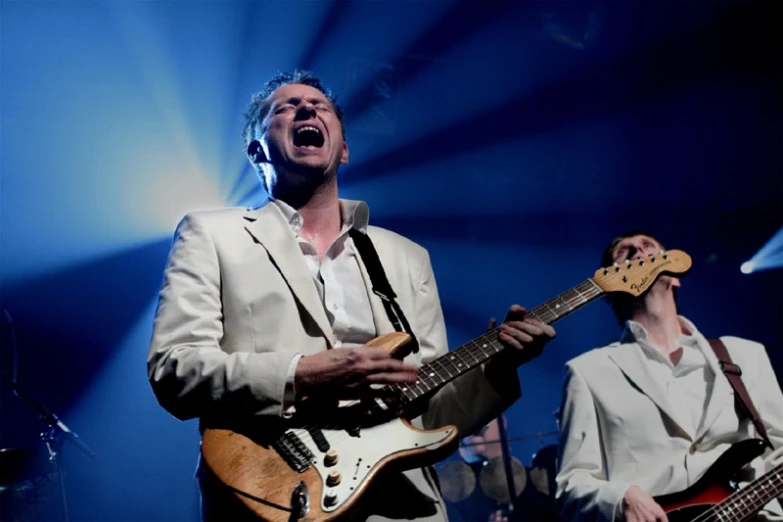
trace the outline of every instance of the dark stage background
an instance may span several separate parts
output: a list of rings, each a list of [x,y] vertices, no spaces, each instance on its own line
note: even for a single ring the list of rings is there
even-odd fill
[[[199,511],[194,472],[199,438],[195,421],[180,423],[159,408],[146,381],[145,359],[158,287],[173,229],[185,211],[229,205],[251,206],[261,197],[239,140],[243,113],[251,93],[277,71],[312,67],[338,94],[345,113],[351,162],[340,174],[342,196],[369,201],[372,222],[413,238],[431,251],[453,347],[477,336],[514,301],[532,307],[588,278],[598,267],[602,246],[621,230],[649,228],[670,247],[689,251],[695,263],[680,294],[682,311],[708,335],[739,335],[765,343],[779,376],[783,376],[780,246],[764,259],[774,267],[744,276],[738,268],[775,237],[783,222],[782,2],[693,1],[689,2],[297,1],[2,1],[1,9],[0,262],[3,308],[1,365],[27,392],[59,415],[98,455],[91,461],[69,445],[62,452],[72,521],[193,521]],[[599,301],[557,324],[558,337],[538,360],[520,369],[524,397],[507,412],[512,454],[529,467],[533,453],[557,441],[552,435],[526,436],[556,430],[553,412],[559,405],[563,364],[572,357],[613,340],[619,331],[608,307]],[[0,448],[42,449],[36,412],[3,385],[0,395]],[[39,516],[60,520],[55,491]]]

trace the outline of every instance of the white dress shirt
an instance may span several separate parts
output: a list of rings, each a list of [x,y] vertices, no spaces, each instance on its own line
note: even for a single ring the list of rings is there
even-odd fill
[[[368,294],[359,266],[355,249],[349,235],[350,228],[365,230],[368,224],[369,210],[364,202],[340,200],[340,207],[342,226],[340,233],[327,250],[322,261],[319,260],[316,248],[298,235],[304,224],[303,216],[290,206],[278,199],[271,202],[277,205],[288,219],[289,224],[297,239],[310,271],[334,333],[332,344],[334,348],[353,348],[362,346],[377,335]],[[296,367],[303,354],[296,354],[289,367],[283,406],[284,416],[291,416],[295,411],[295,377]]]
[[[647,332],[643,325],[633,321],[626,322],[628,329],[640,346],[649,363],[647,367],[655,381],[665,393],[679,423],[683,423],[682,427],[689,433],[697,433],[701,427],[706,411],[707,400],[711,393],[715,380],[715,376],[702,351],[703,347],[697,339],[695,326],[681,316],[679,319],[683,332],[690,332],[680,336],[676,342],[682,349],[682,357],[676,365],[662,351],[648,340]]]

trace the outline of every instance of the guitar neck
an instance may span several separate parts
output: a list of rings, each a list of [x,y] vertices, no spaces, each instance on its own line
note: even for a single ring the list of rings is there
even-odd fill
[[[721,520],[735,520],[739,522],[752,519],[764,506],[783,492],[783,464],[780,464],[743,488],[735,492],[718,504],[712,507],[711,511]]]
[[[479,337],[422,366],[416,383],[412,385],[397,385],[403,401],[410,402],[435,391],[452,380],[479,366],[504,349],[503,345],[498,338],[498,329],[491,329]],[[590,278],[582,283],[529,311],[526,315],[547,324],[551,324],[606,293]]]

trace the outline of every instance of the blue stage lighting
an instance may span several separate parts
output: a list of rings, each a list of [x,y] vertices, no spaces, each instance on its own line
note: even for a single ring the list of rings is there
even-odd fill
[[[746,274],[759,271],[759,270],[783,267],[783,227],[751,258],[741,266],[741,271]]]

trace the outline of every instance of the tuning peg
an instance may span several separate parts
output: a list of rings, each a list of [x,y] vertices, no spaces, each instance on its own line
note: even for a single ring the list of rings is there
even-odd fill
[[[666,251],[662,250],[660,252],[661,256],[662,254],[663,259],[668,259],[668,253]]]
[[[615,272],[619,272],[620,271],[620,267],[616,261],[613,265],[615,269]]]

